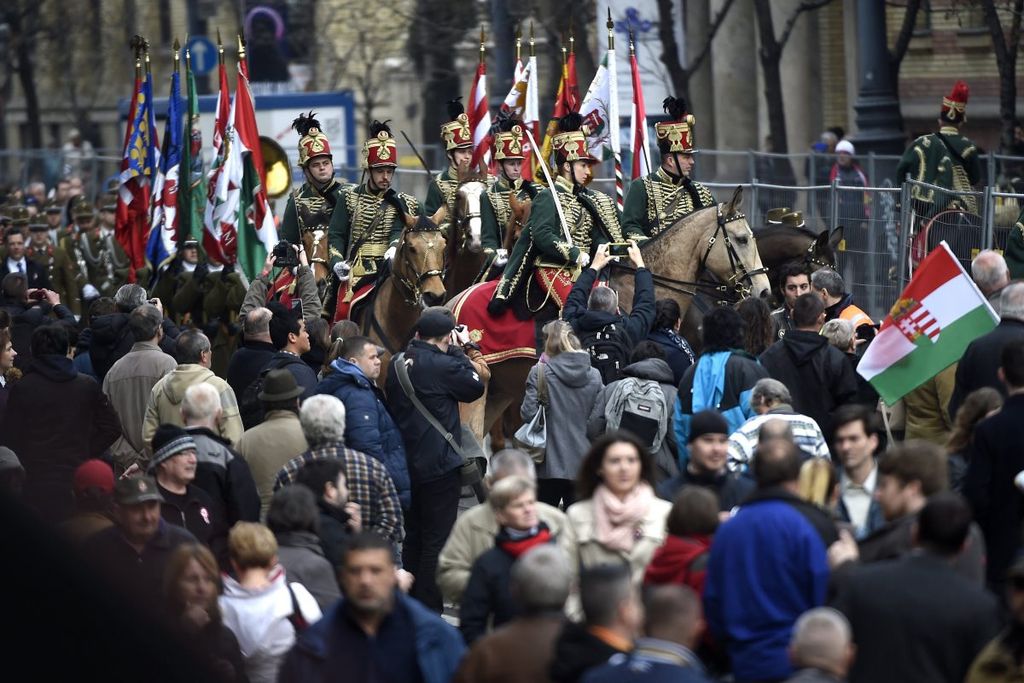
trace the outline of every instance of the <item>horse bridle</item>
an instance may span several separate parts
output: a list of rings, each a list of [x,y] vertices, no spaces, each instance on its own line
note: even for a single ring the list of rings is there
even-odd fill
[[[809,264],[815,265],[821,268],[830,268],[834,270],[837,268],[835,263],[826,262],[816,256],[814,250],[817,242],[813,240],[806,250],[803,260],[805,266]]]
[[[401,249],[402,253],[402,262],[407,269],[413,273],[413,279],[408,278],[397,270],[393,268],[391,273],[402,286],[408,294],[403,293],[403,298],[406,304],[412,307],[419,306],[422,293],[421,286],[428,279],[434,277],[445,278],[446,269],[432,269],[419,273],[407,255],[405,249]],[[441,229],[427,230],[406,231],[420,233],[433,232],[443,237]],[[405,238],[404,234],[401,246],[405,246]],[[428,242],[428,247],[433,246]]]
[[[727,217],[723,215],[720,205],[717,209],[717,223],[715,231],[709,239],[704,253],[699,263],[698,272],[706,271],[706,262],[717,241],[719,234],[722,235],[733,274],[726,282],[724,286],[731,287],[735,295],[741,300],[750,296],[752,280],[755,276],[767,274],[768,269],[764,267],[748,270],[740,258],[736,249],[732,242],[725,225],[735,221],[745,219],[745,214],[736,212]]]

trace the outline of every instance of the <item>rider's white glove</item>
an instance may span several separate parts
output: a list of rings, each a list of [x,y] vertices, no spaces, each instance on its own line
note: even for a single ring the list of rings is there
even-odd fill
[[[493,261],[493,266],[501,267],[507,264],[508,260],[508,250],[501,248],[496,250],[495,257]]]
[[[581,251],[577,259],[577,263],[580,267],[585,268],[589,265],[590,261],[589,253]]]
[[[333,271],[340,282],[344,282],[350,279],[351,273],[351,265],[344,261],[337,261],[333,267]]]
[[[396,247],[391,245],[385,252],[383,258],[387,261],[391,261],[394,259],[396,252]]]

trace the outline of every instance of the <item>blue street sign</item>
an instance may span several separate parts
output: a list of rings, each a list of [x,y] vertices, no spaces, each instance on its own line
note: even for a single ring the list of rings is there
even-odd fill
[[[218,63],[218,54],[216,46],[210,39],[204,36],[191,36],[186,46],[190,53],[192,70],[195,75],[200,76],[208,74],[214,70]]]

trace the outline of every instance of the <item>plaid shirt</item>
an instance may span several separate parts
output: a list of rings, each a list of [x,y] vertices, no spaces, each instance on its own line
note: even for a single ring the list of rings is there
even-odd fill
[[[335,458],[340,459],[350,495],[350,500],[360,506],[363,529],[374,531],[390,541],[397,547],[404,539],[403,518],[400,503],[393,481],[382,463],[360,452],[338,445],[331,445],[310,450],[288,461],[277,475],[274,486],[275,491],[296,481],[299,472],[304,465],[315,461]]]

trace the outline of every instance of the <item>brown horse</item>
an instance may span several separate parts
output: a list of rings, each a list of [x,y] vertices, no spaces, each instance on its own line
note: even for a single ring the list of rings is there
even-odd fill
[[[329,256],[327,230],[322,228],[303,231],[301,235],[302,244],[314,276],[320,298],[324,300],[328,285],[329,265]]]
[[[381,345],[387,351],[382,356],[382,376],[378,381],[382,386],[389,357],[403,348],[411,338],[414,327],[422,310],[431,306],[442,305],[446,299],[446,291],[443,279],[446,239],[438,226],[447,209],[442,206],[432,217],[404,215],[405,223],[389,273],[377,285],[371,303],[356,311],[354,322],[360,325],[363,334]]]
[[[447,237],[448,247],[446,260],[447,270],[445,277],[445,286],[450,295],[460,292],[478,281],[486,259],[482,244],[482,212],[483,196],[487,189],[487,175],[471,174],[461,181],[456,191],[454,213],[447,226]]]
[[[742,201],[741,188],[737,188],[732,201],[692,213],[640,247],[646,265],[655,275],[656,296],[675,298],[684,314],[689,307],[696,284],[703,275],[709,275],[724,298],[738,299],[744,296],[768,297],[769,284],[762,265],[753,233],[739,209]],[[513,433],[519,422],[519,408],[523,399],[528,372],[535,363],[532,359],[510,359],[492,366],[483,417],[479,423],[488,431],[504,415],[502,429],[505,435]],[[634,285],[632,270],[625,267],[615,267],[609,285],[618,291],[620,304],[626,310],[631,305]],[[492,432],[492,450],[501,446]]]

